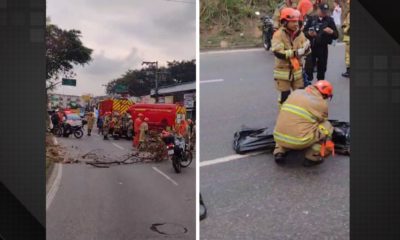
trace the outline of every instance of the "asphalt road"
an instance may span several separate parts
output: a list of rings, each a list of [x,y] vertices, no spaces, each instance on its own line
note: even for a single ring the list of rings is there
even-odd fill
[[[195,179],[195,161],[179,175],[174,173],[171,163],[165,161],[161,163],[145,163],[129,165],[115,166],[108,168],[97,168],[84,164],[63,164],[61,182],[56,194],[47,211],[47,240],[110,240],[153,239],[195,239],[196,190]],[[69,138],[58,138],[59,143],[64,147],[72,157],[84,154],[95,149],[97,154],[105,154],[111,158],[118,159],[123,155],[131,151],[131,141],[123,140],[114,140],[104,141],[101,136],[94,134],[90,137],[85,136],[81,139]],[[151,230],[152,224],[164,224],[157,228],[162,232],[170,233],[170,235],[164,235]],[[161,174],[168,176],[171,180]]]
[[[277,94],[272,77],[274,58],[272,54],[261,49],[200,53],[200,109],[201,113],[200,130],[200,190],[208,210],[208,217],[200,223],[200,239],[243,239],[294,240],[349,239],[349,157],[341,156],[330,157],[323,165],[308,169],[302,167],[300,155],[292,154],[287,165],[283,167],[275,165],[272,154],[264,154],[239,158],[232,149],[233,134],[244,124],[250,127],[269,127],[273,129],[277,114]],[[334,84],[334,97],[330,104],[330,119],[349,121],[349,80],[340,76],[345,69],[343,45],[330,46],[328,68],[326,79]],[[203,165],[210,162],[226,161],[218,164]]]

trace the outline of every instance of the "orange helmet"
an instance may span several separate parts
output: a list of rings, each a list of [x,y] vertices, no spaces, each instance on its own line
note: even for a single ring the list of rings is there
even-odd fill
[[[284,20],[291,21],[299,21],[300,17],[299,11],[293,8],[283,8],[280,13],[280,21]]]
[[[145,119],[144,117],[144,121],[147,122],[150,120],[146,117]]]
[[[144,116],[141,112],[140,114],[139,112],[138,117],[143,117]]]
[[[320,80],[315,83],[314,84],[314,85],[318,90],[321,94],[326,95],[326,96],[331,98],[333,95],[333,87],[330,82],[329,82],[326,80]]]

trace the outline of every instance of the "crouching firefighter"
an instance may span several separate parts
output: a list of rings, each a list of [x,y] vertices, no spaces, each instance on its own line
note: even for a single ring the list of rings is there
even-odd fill
[[[282,25],[274,34],[272,40],[272,47],[271,49],[275,56],[275,63],[273,75],[276,85],[276,89],[280,92],[279,101],[279,107],[283,104],[293,89],[294,90],[304,88],[304,84],[302,70],[302,57],[310,53],[311,52],[310,43],[309,41],[299,27],[299,23],[301,14],[298,10],[291,8],[282,8],[280,18]]]
[[[282,106],[277,119],[273,135],[276,143],[274,154],[275,160],[277,164],[284,164],[286,153],[290,150],[305,150],[305,159],[302,166],[308,167],[322,163],[325,157],[334,152],[334,146],[331,140],[333,129],[332,125],[328,120],[328,105],[327,98],[331,99],[333,95],[333,87],[327,80],[322,80],[303,89],[294,90]]]

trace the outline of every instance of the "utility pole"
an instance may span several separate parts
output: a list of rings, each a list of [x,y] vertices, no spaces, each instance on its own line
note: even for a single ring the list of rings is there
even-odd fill
[[[159,101],[158,92],[158,61],[152,62],[147,61],[144,61],[143,60],[142,65],[146,65],[155,66],[155,93],[156,103],[160,102]]]

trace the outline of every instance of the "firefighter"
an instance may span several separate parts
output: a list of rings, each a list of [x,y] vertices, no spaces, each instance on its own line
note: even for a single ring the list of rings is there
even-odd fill
[[[141,113],[139,113],[137,118],[135,119],[134,124],[134,136],[133,147],[138,147],[139,143],[140,128],[141,124],[143,121],[143,114]]]
[[[108,136],[110,129],[109,130],[110,125],[111,117],[109,112],[107,112],[104,117],[103,126],[102,128],[103,132],[104,140],[108,140]]]
[[[139,141],[140,147],[141,149],[146,148],[147,142],[147,138],[148,128],[148,123],[149,119],[147,117],[143,119],[145,120],[141,122],[140,127],[140,134]]]
[[[277,164],[284,164],[286,153],[290,150],[305,150],[305,159],[303,163],[305,167],[313,166],[322,163],[324,159],[333,149],[325,149],[326,143],[334,144],[330,140],[334,129],[328,120],[328,106],[327,99],[333,97],[333,87],[327,80],[321,80],[312,85],[305,88],[294,91],[283,105],[279,113],[273,135],[276,143],[274,154],[275,160]]]
[[[308,16],[309,16],[313,13],[314,9],[314,6],[311,0],[300,0],[297,6],[297,10],[299,10],[301,14],[301,21],[304,22]]]
[[[87,123],[87,135],[90,136],[91,136],[91,133],[94,125],[95,119],[94,114],[93,112],[89,112],[86,119]]]
[[[185,140],[187,140],[188,126],[188,125],[185,119],[182,119],[178,125],[177,130],[178,135],[179,135],[185,138]]]
[[[303,88],[304,84],[302,74],[302,57],[310,53],[310,42],[299,28],[300,11],[290,8],[282,9],[280,18],[282,25],[274,34],[272,40],[272,47],[271,49],[275,56],[275,65],[273,75],[276,85],[276,89],[280,92],[279,101],[280,106],[287,98],[292,90]]]
[[[347,3],[347,11],[342,25],[343,33],[343,41],[345,44],[346,45],[345,54],[346,72],[341,75],[344,77],[349,78],[350,76],[350,0],[348,0]]]
[[[119,131],[121,131],[122,123],[121,117],[117,115],[116,117],[115,115],[114,121],[115,125],[114,126],[114,134],[113,136],[115,140],[118,140],[121,132]]]
[[[297,7],[297,4],[298,0],[285,0],[278,4],[278,5],[275,10],[272,18],[273,22],[274,32],[281,26],[280,16],[280,12],[285,8],[293,8],[293,9]]]

